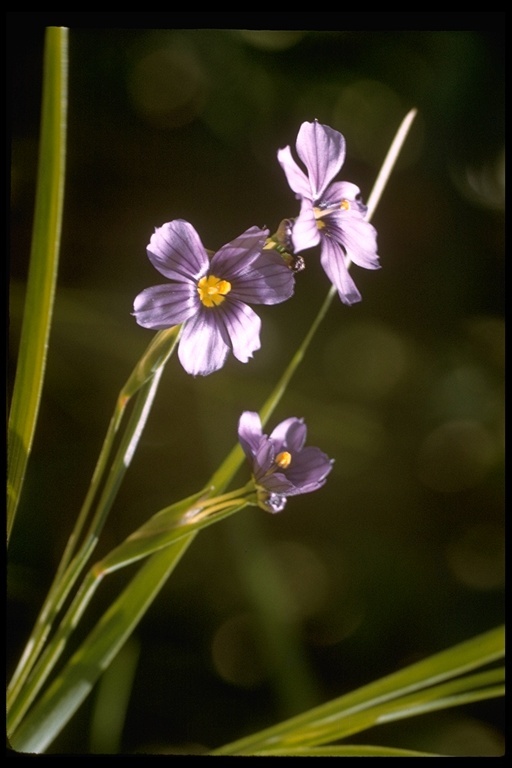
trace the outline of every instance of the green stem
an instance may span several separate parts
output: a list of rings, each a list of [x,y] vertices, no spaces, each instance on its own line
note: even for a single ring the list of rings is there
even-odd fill
[[[139,437],[145,422],[161,376],[160,370],[140,391],[125,435],[116,457],[88,533],[75,556],[67,566],[64,573],[59,573],[59,579],[54,581],[39,615],[31,635],[16,669],[8,689],[7,700],[9,706],[13,704],[19,694],[33,667],[49,634],[52,625],[59,611],[83,569],[95,546],[113,500],[129,462],[125,464],[123,460],[128,450],[133,453],[133,440]]]
[[[166,331],[160,332],[153,338],[148,347],[120,392],[113,413],[86,497],[73,531],[70,537],[55,577],[56,583],[68,565],[90,512],[94,500],[97,495],[107,467],[107,463],[114,446],[114,442],[127,406],[134,394],[140,390],[143,385],[148,384],[153,376],[163,367],[174,350],[179,339],[180,328],[176,326]],[[91,530],[95,527],[93,523]]]
[[[106,469],[108,460],[113,448],[115,439],[129,400],[125,395],[123,387],[120,393],[103,443],[88,491],[73,530],[69,538],[54,580],[56,584],[64,572],[73,556],[74,551],[89,515],[92,504],[97,494],[100,483]]]
[[[195,501],[186,509],[182,509],[177,523],[169,532],[165,545],[156,544],[138,552],[136,556],[127,556],[123,558],[116,554],[123,551],[123,544],[93,566],[86,575],[57,630],[37,662],[29,679],[24,678],[24,685],[14,698],[9,708],[7,721],[9,734],[14,732],[63,652],[70,636],[91,600],[104,576],[130,564],[184,538],[194,531],[220,521],[239,511],[250,503],[246,495],[255,489],[251,481],[245,487],[206,501]],[[180,502],[173,506],[180,508]],[[76,559],[71,564],[75,564]]]
[[[179,329],[173,328],[156,336],[135,368],[119,395],[85,501],[55,577],[9,686],[7,697],[8,707],[13,705],[39,656],[57,615],[93,551],[112,505],[119,487],[127,470],[147,420],[166,362],[174,350],[179,338]],[[88,532],[73,558],[70,559],[100,487],[121,421],[129,400],[137,391],[137,397],[133,411],[107,478]]]
[[[20,752],[40,752],[46,749],[87,696],[103,670],[107,667],[134,630],[167,581],[169,576],[180,561],[193,537],[185,537],[166,549],[156,553],[144,563],[120,595],[111,605],[63,670],[48,687],[41,698],[23,720],[16,731],[7,730],[12,748]]]
[[[413,122],[417,114],[417,109],[413,108],[407,114],[403,120],[389,148],[367,202],[367,210],[366,219],[370,221],[376,209],[403,145]]]

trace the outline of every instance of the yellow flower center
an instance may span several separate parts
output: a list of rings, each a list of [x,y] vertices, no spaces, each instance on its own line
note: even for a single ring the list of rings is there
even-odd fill
[[[281,451],[275,458],[275,464],[281,469],[287,469],[291,462],[292,458],[291,454],[287,451]]]
[[[325,227],[325,222],[321,219],[327,216],[332,213],[335,207],[328,207],[324,208],[314,207],[313,210],[315,216],[317,227],[319,230]],[[350,202],[346,199],[342,199],[339,205],[339,209],[346,211],[350,210],[351,206]]]
[[[201,301],[204,306],[209,308],[217,306],[223,302],[226,296],[231,290],[231,284],[228,280],[223,280],[213,275],[205,276],[200,279],[197,286],[198,293]]]

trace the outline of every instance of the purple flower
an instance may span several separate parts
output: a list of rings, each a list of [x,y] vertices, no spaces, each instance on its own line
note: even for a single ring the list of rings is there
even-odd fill
[[[332,467],[333,461],[317,447],[304,447],[307,429],[302,420],[294,417],[287,419],[279,424],[269,436],[263,434],[261,421],[257,412],[245,411],[240,417],[238,429],[239,441],[252,468],[259,506],[272,513],[280,512],[286,505],[287,497],[312,492],[324,485],[326,478]]]
[[[248,304],[276,304],[288,299],[294,291],[294,276],[275,251],[262,251],[269,230],[252,227],[230,243],[223,246],[210,260],[196,230],[186,221],[174,220],[155,230],[147,249],[148,257],[155,268],[172,282],[151,287],[141,292],[134,300],[134,314],[139,325],[152,329],[165,329],[178,324],[183,324],[178,351],[179,358],[186,371],[193,375],[207,375],[221,368],[230,349],[239,361],[246,363],[260,347],[260,319]]]
[[[325,272],[338,291],[341,301],[348,305],[361,301],[361,296],[348,271],[346,259],[366,269],[379,269],[375,228],[364,219],[367,209],[361,200],[359,187],[349,182],[331,182],[341,169],[345,158],[345,140],[341,134],[328,126],[316,122],[303,122],[299,130],[296,143],[297,154],[307,169],[307,175],[294,160],[289,146],[278,151],[278,159],[286,175],[289,185],[301,202],[300,214],[294,222],[291,237],[294,250],[299,252],[321,243],[321,262]]]

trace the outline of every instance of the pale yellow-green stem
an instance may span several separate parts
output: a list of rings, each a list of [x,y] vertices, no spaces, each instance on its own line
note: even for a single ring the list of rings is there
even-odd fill
[[[250,504],[254,503],[254,484],[251,480],[245,487],[214,498],[205,497],[204,491],[169,507],[156,514],[144,525],[89,570],[59,626],[40,658],[33,668],[32,673],[12,702],[8,712],[7,723],[9,733],[14,731],[60,657],[72,632],[78,623],[104,576],[152,554],[207,526],[226,518]]]
[[[9,685],[7,695],[8,708],[13,705],[40,654],[57,614],[92,554],[119,487],[130,462],[148,417],[165,364],[174,350],[179,339],[180,331],[177,326],[156,335],[137,364],[119,395],[87,495],[64,554],[61,563]],[[99,490],[107,468],[107,463],[114,448],[116,436],[127,405],[134,394],[138,396],[128,424],[111,467],[87,533],[74,556],[73,552]]]

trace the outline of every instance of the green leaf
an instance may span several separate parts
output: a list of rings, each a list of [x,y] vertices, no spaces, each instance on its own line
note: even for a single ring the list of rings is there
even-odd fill
[[[383,722],[480,699],[503,695],[503,687],[495,685],[502,677],[502,670],[492,670],[482,675],[453,679],[504,656],[504,627],[499,627],[430,657],[302,714],[213,751],[214,755],[253,754],[269,749],[311,746],[335,741]],[[449,679],[451,684],[440,685]]]
[[[45,42],[41,129],[34,223],[26,297],[16,374],[8,426],[8,485],[7,536],[11,533],[22,489],[26,468],[32,445],[44,376],[48,340],[52,316],[59,255],[64,188],[67,103],[67,57],[68,31],[64,28],[47,28]]]
[[[236,506],[230,508],[223,514],[218,515],[215,520],[203,519],[195,523],[193,521],[188,525],[180,524],[186,515],[194,511],[199,512],[207,498],[207,491],[203,490],[162,510],[152,517],[96,565],[95,570],[99,573],[108,573],[148,556],[174,543],[178,540],[215,522],[228,516],[245,505],[244,499]]]
[[[90,692],[100,675],[109,665],[130,635],[178,563],[195,536],[191,535],[152,556],[140,569],[120,595],[112,604],[61,673],[56,678],[16,731],[8,735],[12,747],[19,752],[43,752],[60,731]]]
[[[121,751],[122,735],[140,653],[140,642],[132,637],[125,644],[102,677],[98,686],[93,713],[91,719],[90,752],[94,754],[115,754]]]
[[[269,757],[273,756],[280,757],[353,757],[440,757],[440,755],[404,749],[390,747],[365,745],[345,745],[341,746],[317,747],[312,748],[304,747],[285,749],[264,750],[255,754],[256,756],[263,757]]]

